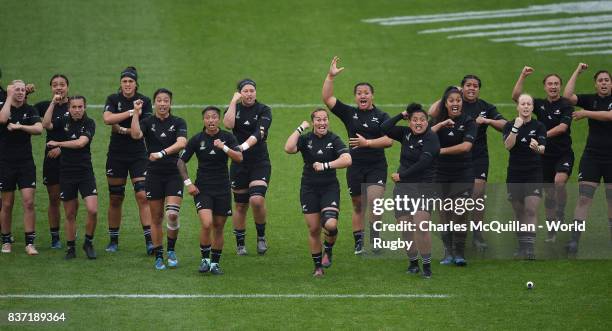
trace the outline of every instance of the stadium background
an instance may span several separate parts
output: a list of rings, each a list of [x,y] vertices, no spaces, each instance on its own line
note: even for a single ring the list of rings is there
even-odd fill
[[[101,329],[200,328],[443,328],[606,328],[610,326],[610,260],[516,262],[497,260],[473,260],[468,268],[447,268],[434,265],[434,278],[428,282],[405,274],[405,260],[353,257],[350,229],[350,207],[343,171],[339,172],[343,201],[334,264],[323,279],[312,279],[306,234],[298,199],[301,157],[284,155],[282,147],[286,138],[320,101],[321,87],[333,55],[339,55],[346,70],[335,80],[335,94],[341,100],[352,103],[352,87],[356,81],[369,81],[376,87],[375,102],[393,116],[411,101],[429,104],[467,73],[479,74],[483,82],[481,97],[497,106],[507,119],[515,114],[510,98],[513,85],[523,65],[533,66],[537,72],[526,81],[525,91],[543,97],[541,82],[544,73],[557,72],[567,81],[579,61],[588,63],[591,69],[578,80],[577,92],[592,93],[592,72],[601,68],[610,70],[610,55],[569,56],[566,51],[545,52],[482,38],[447,39],[448,34],[418,34],[420,30],[470,24],[482,24],[599,15],[595,13],[565,13],[391,26],[362,22],[368,18],[509,9],[559,2],[543,1],[436,1],[225,1],[42,1],[2,2],[0,14],[2,85],[17,77],[36,84],[37,92],[29,98],[30,103],[51,98],[47,80],[53,73],[64,73],[70,78],[70,94],[84,94],[91,105],[102,105],[107,95],[117,90],[120,70],[129,65],[137,66],[141,93],[150,96],[158,86],[173,90],[175,108],[172,113],[187,119],[190,136],[201,129],[200,106],[228,104],[237,80],[248,76],[257,81],[259,101],[273,106],[273,121],[269,141],[273,171],[268,197],[269,251],[264,258],[254,254],[255,230],[250,220],[247,230],[248,257],[236,257],[230,220],[226,226],[226,244],[222,260],[224,277],[203,277],[197,273],[199,226],[190,196],[185,198],[181,212],[181,233],[176,247],[181,266],[176,270],[154,272],[152,259],[146,257],[131,187],[126,194],[119,253],[105,254],[107,190],[104,167],[110,130],[101,120],[101,106],[87,109],[98,125],[92,147],[99,192],[99,218],[95,242],[99,258],[88,262],[80,250],[78,260],[64,262],[63,251],[50,250],[46,215],[46,193],[41,179],[44,135],[33,139],[39,184],[36,200],[39,257],[26,257],[21,248],[23,241],[20,200],[16,199],[12,230],[17,239],[13,253],[0,256],[0,311],[61,311],[67,313],[68,322],[46,326]],[[179,299],[73,299],[7,298],[5,294],[173,294],[442,294],[442,297],[391,298],[329,298],[303,297]],[[490,183],[504,183],[507,158],[499,133],[489,130],[491,164]],[[576,161],[581,156],[586,136],[586,120],[572,124]],[[391,171],[398,165],[398,143],[387,152]],[[340,122],[332,116],[330,128],[346,140],[346,133]],[[527,279],[536,282],[536,291],[523,290]],[[83,206],[78,221],[82,241]],[[190,163],[190,175],[195,176],[195,162]],[[595,198],[604,201],[601,188]],[[570,180],[576,182],[577,165]]]

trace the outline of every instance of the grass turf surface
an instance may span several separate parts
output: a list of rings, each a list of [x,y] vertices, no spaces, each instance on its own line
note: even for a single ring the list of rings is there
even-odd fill
[[[114,255],[105,254],[107,190],[103,171],[110,130],[102,123],[100,109],[88,109],[98,126],[92,149],[100,196],[99,221],[96,235],[97,261],[86,261],[81,250],[77,261],[64,262],[63,252],[50,250],[46,218],[46,193],[41,184],[37,192],[37,243],[42,255],[28,259],[22,251],[22,224],[18,197],[15,206],[13,232],[18,240],[11,255],[0,255],[0,293],[66,294],[145,293],[396,294],[448,294],[450,298],[378,299],[54,299],[0,299],[0,311],[66,311],[68,322],[46,326],[141,329],[174,327],[251,328],[444,328],[609,328],[611,261],[538,261],[531,263],[508,261],[471,260],[469,268],[442,268],[434,261],[434,278],[427,282],[404,274],[406,261],[396,258],[364,259],[352,256],[350,208],[343,171],[338,174],[342,187],[342,205],[339,241],[335,249],[334,265],[322,280],[313,280],[304,224],[297,200],[302,158],[281,152],[285,139],[313,108],[277,108],[272,109],[274,117],[269,142],[273,172],[268,198],[270,252],[264,257],[254,256],[254,226],[249,219],[246,241],[252,256],[235,257],[230,221],[226,227],[226,246],[222,260],[224,277],[202,277],[197,273],[199,225],[190,196],[185,198],[181,213],[182,228],[177,247],[181,268],[161,273],[154,272],[151,259],[144,256],[143,240],[131,188],[126,194],[120,251]],[[376,104],[429,103],[438,98],[448,84],[457,84],[464,73],[477,73],[483,80],[482,98],[492,103],[509,104],[512,87],[521,68],[528,63],[538,71],[526,81],[525,91],[543,97],[540,80],[547,72],[558,72],[566,81],[578,62],[588,62],[593,69],[610,67],[607,56],[569,57],[562,52],[537,52],[526,48],[479,39],[448,40],[444,34],[418,35],[417,30],[465,23],[458,22],[386,27],[360,22],[366,18],[525,7],[535,1],[477,3],[461,1],[446,2],[346,1],[293,1],[252,3],[247,1],[199,2],[134,1],[127,5],[118,1],[32,1],[3,4],[0,19],[4,43],[0,58],[4,86],[11,79],[22,78],[37,85],[39,90],[29,98],[32,103],[49,98],[48,79],[55,71],[69,75],[72,94],[84,94],[91,104],[101,104],[118,86],[118,73],[129,64],[139,69],[140,91],[148,96],[161,85],[174,91],[174,104],[227,104],[237,80],[249,76],[258,82],[258,99],[268,104],[320,104],[320,89],[332,56],[339,55],[346,69],[336,80],[336,96],[351,104],[353,83],[368,80],[376,87]],[[491,183],[504,183],[507,157],[499,134],[490,129]],[[572,124],[576,161],[581,156],[586,138],[586,121]],[[201,129],[199,108],[173,110],[188,121],[190,136]],[[41,181],[43,136],[33,139],[38,172]],[[589,73],[579,79],[577,91],[591,93],[593,89]],[[398,144],[386,152],[391,170],[398,166]],[[346,132],[334,116],[330,128],[346,140]],[[498,106],[507,119],[514,116],[513,107]],[[527,280],[535,281],[536,289],[530,292],[523,288]],[[382,108],[393,116],[402,108]],[[83,209],[78,219],[82,241]],[[491,24],[512,19],[481,20]],[[190,163],[190,173],[195,175],[195,162]],[[577,165],[570,181],[576,182]]]

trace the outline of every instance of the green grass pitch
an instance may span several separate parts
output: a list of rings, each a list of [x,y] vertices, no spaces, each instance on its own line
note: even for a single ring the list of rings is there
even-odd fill
[[[17,240],[12,254],[0,254],[0,328],[143,329],[508,329],[609,329],[611,324],[610,260],[540,260],[533,262],[473,259],[467,268],[441,267],[436,253],[433,265],[434,277],[428,281],[405,274],[406,260],[395,255],[381,258],[362,258],[353,256],[350,223],[350,205],[343,171],[339,172],[343,202],[333,268],[321,280],[310,277],[312,265],[307,244],[307,232],[299,206],[299,181],[302,162],[300,156],[288,156],[281,150],[286,138],[314,107],[274,107],[269,146],[273,171],[268,197],[268,233],[270,249],[264,258],[255,255],[255,229],[250,218],[247,227],[247,243],[251,256],[237,257],[229,219],[222,262],[224,277],[204,277],[199,274],[198,222],[191,197],[185,196],[181,212],[181,231],[177,245],[180,268],[156,273],[152,259],[146,256],[131,187],[126,194],[119,252],[113,255],[104,252],[107,239],[106,209],[108,200],[104,171],[110,128],[102,123],[100,107],[87,109],[98,125],[92,149],[99,192],[99,219],[95,242],[99,259],[89,262],[79,249],[77,261],[63,261],[64,251],[50,250],[46,215],[46,195],[41,176],[44,137],[33,138],[39,183],[36,200],[39,257],[27,257],[22,249],[23,239],[20,200],[16,199],[13,230]],[[610,55],[568,56],[563,51],[541,52],[507,43],[493,43],[486,38],[446,39],[447,34],[417,34],[421,30],[446,26],[508,22],[523,18],[504,18],[391,26],[362,23],[367,18],[521,8],[556,1],[346,1],[156,1],[2,1],[0,13],[2,85],[17,77],[36,84],[39,90],[29,98],[31,103],[50,98],[48,79],[54,73],[65,73],[70,79],[70,93],[86,95],[90,104],[103,104],[107,95],[118,89],[119,73],[127,64],[137,66],[141,92],[148,95],[161,86],[173,90],[175,105],[228,104],[237,80],[249,76],[258,82],[258,100],[268,104],[320,104],[321,87],[332,56],[339,55],[346,70],[335,80],[335,96],[352,104],[352,85],[358,81],[370,81],[376,88],[375,104],[406,104],[413,101],[428,104],[440,97],[446,85],[455,84],[467,73],[477,73],[483,80],[482,98],[495,104],[508,119],[515,114],[509,95],[523,65],[532,65],[537,72],[526,81],[525,90],[542,98],[541,78],[548,72],[558,72],[566,81],[579,62],[587,62],[593,68],[579,79],[577,91],[592,94],[592,69],[610,68]],[[118,298],[30,299],[5,298],[5,294],[441,294],[447,297],[386,298],[318,298],[314,297],[133,299]],[[490,183],[504,183],[507,156],[498,133],[489,128],[491,164]],[[66,312],[65,323],[43,324],[11,324],[6,321],[7,312]],[[202,128],[199,107],[172,110],[187,120],[190,136]],[[574,150],[578,161],[586,139],[586,121],[573,123]],[[605,206],[590,219],[606,234]],[[398,166],[399,148],[397,143],[387,153],[391,171]],[[346,131],[333,115],[330,128],[346,140]],[[528,17],[533,20],[570,17],[572,13]],[[78,223],[82,241],[84,209],[82,205]],[[393,116],[403,108],[381,107]],[[535,281],[535,290],[525,290],[527,280]],[[190,162],[190,174],[195,175],[195,161]],[[576,182],[577,165],[570,180]],[[596,198],[604,202],[601,188]],[[434,246],[441,246],[434,236]]]

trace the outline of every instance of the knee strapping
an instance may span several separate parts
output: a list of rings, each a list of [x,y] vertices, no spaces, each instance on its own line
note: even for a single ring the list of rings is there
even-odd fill
[[[334,237],[337,236],[338,232],[338,229],[336,228],[332,230],[327,230],[325,231],[326,235],[330,237]]]
[[[242,193],[233,193],[235,203],[248,203],[249,201],[249,193],[246,192]]]
[[[171,204],[167,204],[165,209],[167,218],[167,228],[170,230],[178,230],[180,227],[179,217],[180,209],[180,205]],[[175,216],[174,218],[170,216]]]
[[[261,185],[254,185],[256,186],[249,187],[248,192],[249,197],[260,196],[265,197],[267,190],[267,186]]]
[[[125,195],[125,185],[109,185],[109,191],[110,195],[123,196]]]
[[[337,220],[339,215],[338,211],[332,210],[326,210],[321,212],[321,219],[320,217],[322,227],[325,228],[325,224],[331,219],[333,219]]]
[[[146,190],[145,189],[145,181],[143,180],[139,181],[137,181],[133,183],[133,186],[134,192],[138,192]]]
[[[579,194],[582,196],[592,199],[595,193],[596,189],[597,188],[589,185],[582,184],[580,185],[579,186]]]

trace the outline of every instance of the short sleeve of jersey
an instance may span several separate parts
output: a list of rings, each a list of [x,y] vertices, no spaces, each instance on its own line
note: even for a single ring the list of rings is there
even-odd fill
[[[504,125],[502,133],[503,131],[502,137],[503,135],[503,140],[505,141],[508,137],[514,124],[514,121],[509,121]]]
[[[178,137],[187,137],[187,125],[184,119],[180,118],[178,118],[178,120],[176,124],[177,136]]]
[[[118,113],[118,110],[116,106],[116,102],[113,100],[112,95],[111,95],[107,97],[104,110],[113,113]]]
[[[341,119],[344,124],[347,125],[351,120],[353,108],[352,107],[345,104],[338,99],[337,98],[335,106],[331,109],[332,113]]]
[[[225,144],[227,146],[232,149],[236,151],[240,151],[239,145],[236,138],[233,134],[229,133],[227,133],[225,139],[226,139]]]
[[[85,136],[89,138],[90,142],[95,134],[95,122],[91,119],[87,119],[84,124],[83,128],[82,129],[81,136]]]
[[[595,110],[590,108],[594,107],[593,106],[593,95],[587,94],[581,94],[577,95],[577,101],[576,105],[583,109],[588,110]]]
[[[335,153],[336,151],[336,155],[338,158],[341,154],[348,153],[349,153],[349,150],[340,137],[336,135],[334,138],[334,140],[332,142],[334,149]]]
[[[139,123],[141,131],[142,131],[143,137],[145,137],[149,134],[150,128],[150,121],[151,117],[146,117],[148,118],[141,119]]]
[[[486,112],[487,114],[487,118],[494,120],[497,120],[504,119],[503,115],[500,114],[495,105],[488,103],[485,102]]]
[[[560,122],[568,125],[569,126],[571,125],[572,119],[573,106],[568,102],[564,102],[562,108],[561,107],[562,117],[560,121]]]
[[[199,134],[194,136],[188,141],[188,142],[180,157],[185,163],[189,162],[197,147]]]
[[[63,117],[52,118],[52,124],[54,128],[59,128],[64,126],[65,125],[65,121],[66,117],[65,116],[61,116]]]
[[[428,154],[434,157],[438,155],[440,150],[440,145],[439,141],[438,136],[431,131],[429,131],[429,133],[425,135],[424,139],[423,150],[422,150],[424,154]]]
[[[537,140],[539,145],[546,145],[546,138],[547,132],[545,126],[542,122],[536,122],[538,123],[537,130]]]
[[[473,143],[475,139],[477,130],[477,127],[474,120],[470,118],[470,119],[465,122],[465,130],[463,142],[469,142]]]
[[[533,113],[536,115],[539,120],[540,120],[544,119],[542,117],[544,116],[541,110],[545,102],[543,99],[534,98]]]
[[[304,148],[306,144],[306,135],[300,135],[297,142],[297,150],[300,151],[304,150]]]

